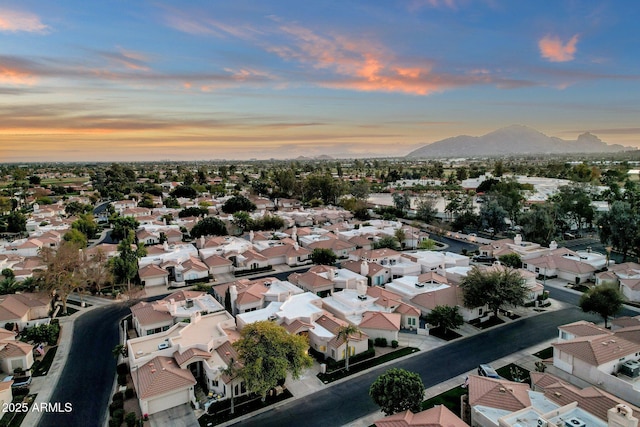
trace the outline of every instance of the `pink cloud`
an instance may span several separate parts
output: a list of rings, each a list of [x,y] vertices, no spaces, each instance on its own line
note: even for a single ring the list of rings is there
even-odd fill
[[[225,37],[230,36],[242,39],[249,39],[260,32],[246,25],[235,25],[227,24],[198,13],[187,13],[180,10],[166,8],[168,9],[164,19],[166,24],[170,27],[182,32],[194,35],[206,36]]]
[[[287,60],[294,60],[307,64],[317,69],[327,69],[335,72],[337,77],[317,81],[320,86],[361,91],[374,91],[395,92],[419,95],[427,95],[448,89],[467,85],[491,82],[490,76],[458,76],[435,73],[431,63],[409,64],[401,63],[389,50],[369,40],[361,40],[349,38],[342,35],[320,35],[309,29],[294,25],[281,25],[280,30],[292,38],[292,44],[285,46],[271,46],[266,49]]]
[[[3,65],[0,64],[0,83],[15,85],[31,85],[35,84],[36,80],[35,76],[26,70],[22,69],[19,67],[15,67]]]
[[[576,52],[576,45],[578,41],[578,34],[575,34],[570,40],[563,44],[559,37],[549,35],[542,38],[538,43],[542,57],[552,62],[565,62],[573,60]]]
[[[45,33],[49,28],[41,22],[39,17],[29,12],[5,9],[0,9],[0,31],[7,32],[22,32]]]

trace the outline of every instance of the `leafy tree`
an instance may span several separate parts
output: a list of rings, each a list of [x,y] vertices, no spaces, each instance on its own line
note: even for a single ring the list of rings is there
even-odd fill
[[[12,211],[6,218],[7,227],[7,231],[13,233],[26,232],[26,216],[20,212],[16,211]]]
[[[113,277],[109,262],[108,257],[102,250],[98,248],[93,256],[87,259],[83,266],[83,273],[88,287],[91,292],[99,293],[104,285],[113,282]]]
[[[313,263],[319,265],[331,265],[335,264],[337,257],[334,252],[330,249],[322,248],[317,248],[312,251],[310,256]]]
[[[186,185],[180,185],[170,192],[170,196],[177,198],[184,198],[193,199],[197,197],[199,192],[190,186]]]
[[[86,283],[83,272],[84,268],[84,261],[80,254],[79,247],[76,243],[64,241],[57,249],[43,247],[41,252],[46,268],[38,273],[38,280],[41,284],[41,288],[48,290],[61,301],[63,313],[67,312],[66,302],[69,295],[73,292],[86,286]]]
[[[233,214],[233,218],[232,223],[243,231],[252,228],[253,223],[253,219],[251,218],[250,214],[244,211],[238,211]]]
[[[410,197],[408,192],[395,192],[392,196],[394,205],[396,209],[404,213],[410,209]]]
[[[83,204],[77,201],[69,202],[65,207],[65,213],[69,216],[77,216],[75,215],[91,212],[93,208],[89,205]]]
[[[134,232],[140,225],[138,221],[133,217],[121,217],[119,216],[114,218],[111,222],[113,228],[111,232],[111,237],[116,240],[121,240],[128,236],[130,232]]]
[[[78,219],[72,223],[72,228],[81,232],[87,239],[91,239],[95,237],[97,233],[98,226],[94,219],[93,215],[89,213],[85,214],[80,214]]]
[[[430,324],[442,329],[446,336],[451,329],[456,329],[464,324],[464,320],[457,307],[438,305],[426,315],[426,321]]]
[[[356,200],[365,201],[368,199],[370,191],[370,186],[368,181],[363,179],[353,184],[351,188],[351,193]]]
[[[182,209],[178,214],[179,219],[180,218],[191,217],[200,217],[208,214],[208,212],[209,212],[207,208],[197,207],[189,207]]]
[[[519,306],[523,305],[529,292],[521,275],[517,270],[508,268],[493,268],[486,271],[475,266],[462,281],[460,285],[463,290],[464,305],[469,308],[481,307],[487,305],[496,317],[499,310],[503,305]]]
[[[424,385],[419,374],[397,368],[391,368],[376,379],[369,389],[369,394],[374,401],[387,416],[403,411],[410,410],[415,413],[420,411],[424,393]]]
[[[349,372],[350,347],[349,348],[350,341],[353,336],[357,334],[361,337],[363,332],[355,325],[351,324],[347,324],[337,329],[336,338],[337,341],[344,340],[346,348],[345,355],[345,370]]]
[[[176,208],[174,209],[180,208],[180,205],[176,197],[171,196],[167,196],[169,197],[164,198],[163,202],[164,202],[165,207],[170,208]]]
[[[372,245],[374,249],[378,249],[385,248],[394,249],[394,250],[398,248],[398,242],[395,237],[389,236],[385,236],[376,241]]]
[[[606,329],[608,326],[608,318],[618,313],[622,308],[624,300],[624,296],[622,294],[616,287],[607,285],[602,285],[591,288],[585,293],[581,297],[579,305],[584,312],[588,312],[600,315],[604,320]]]
[[[285,227],[285,222],[281,217],[274,215],[264,215],[264,217],[253,220],[250,225],[250,229],[258,231],[259,230],[279,230]]]
[[[490,200],[483,204],[480,210],[480,218],[483,228],[492,228],[497,232],[503,231],[506,227],[505,219],[507,218],[508,214],[506,210],[495,200]]]
[[[432,250],[436,247],[436,243],[434,240],[430,239],[425,239],[421,241],[418,246],[419,249],[428,250]]]
[[[417,205],[416,218],[417,219],[426,223],[431,223],[435,219],[437,214],[437,210],[435,206],[435,203],[433,199],[425,199],[420,200]]]
[[[566,218],[568,222],[576,225],[578,229],[582,229],[584,223],[589,224],[593,222],[595,215],[595,211],[591,203],[591,198],[583,187],[575,185],[570,186],[562,186],[558,188],[559,192],[551,198],[558,209],[560,216]]]
[[[312,365],[312,360],[307,353],[308,343],[305,337],[298,335],[291,335],[281,326],[271,321],[258,321],[245,326],[240,332],[241,338],[233,344],[238,353],[243,365],[238,374],[243,378],[249,391],[259,394],[264,401],[269,390],[277,386],[279,382],[285,379],[287,374],[291,374],[292,378],[297,379],[303,370]]]
[[[33,175],[29,177],[29,184],[34,185],[40,185],[41,181],[41,178],[35,175]]]
[[[553,240],[553,237],[556,233],[556,227],[553,214],[554,214],[554,206],[549,204],[543,205],[535,205],[527,212],[520,217],[519,222],[521,224],[524,237],[529,241],[537,243],[546,246]]]
[[[224,203],[221,210],[225,213],[232,214],[239,211],[252,212],[256,210],[256,205],[247,198],[241,195],[233,196]]]
[[[122,283],[126,283],[129,291],[131,288],[131,280],[138,274],[138,259],[146,254],[145,246],[139,245],[136,249],[132,248],[133,242],[133,231],[129,235],[119,243],[118,247],[119,255],[111,260],[111,270],[116,280],[118,280]]]
[[[511,254],[506,254],[501,256],[498,258],[501,263],[507,267],[516,269],[521,267],[522,265],[522,260],[519,254],[515,253],[509,253]]]
[[[86,247],[87,243],[87,237],[81,232],[77,229],[73,228],[67,232],[63,235],[63,239],[68,242],[72,242],[80,247]]]
[[[214,217],[206,217],[195,224],[192,229],[190,235],[195,238],[202,236],[207,236],[211,235],[216,236],[223,236],[228,234],[225,223],[218,218]]]
[[[609,211],[602,214],[597,223],[599,227],[600,239],[604,244],[610,243],[613,247],[622,252],[625,260],[629,250],[634,247],[634,240],[640,230],[640,226],[637,215],[628,202],[620,201],[615,201],[611,206]]]

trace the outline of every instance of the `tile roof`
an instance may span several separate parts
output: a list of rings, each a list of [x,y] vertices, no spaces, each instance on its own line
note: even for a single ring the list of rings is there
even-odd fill
[[[196,384],[196,380],[188,369],[181,369],[172,357],[157,356],[138,369],[135,375],[137,380],[133,382],[137,390],[137,394],[140,399],[148,399],[155,396],[183,389],[192,386]]]
[[[318,274],[308,271],[308,272],[301,274],[297,277],[298,284],[303,285],[309,288],[313,289],[324,288],[324,287],[333,286],[333,281],[330,280]]]
[[[558,329],[565,331],[577,337],[589,336],[607,334],[611,332],[606,329],[600,327],[591,322],[581,320],[570,324],[559,326]]]
[[[619,404],[624,404],[632,408],[634,417],[640,417],[640,408],[637,407],[611,394],[592,386],[582,389],[565,382],[554,376],[548,373],[531,372],[530,374],[533,385],[542,390],[545,397],[561,406],[577,402],[579,407],[599,418],[603,420],[607,420],[607,411]]]
[[[173,356],[178,364],[179,366],[183,366],[188,361],[195,357],[200,357],[206,359],[211,358],[212,354],[206,351],[199,349],[195,347],[192,347],[184,351],[181,355],[178,351],[174,352]]]
[[[193,299],[201,297],[207,294],[201,291],[185,290],[180,290],[175,292],[174,292],[163,298],[164,301],[170,301],[172,298],[175,302],[184,301],[187,299]]]
[[[164,306],[161,307],[157,304],[141,302],[131,307],[132,314],[138,321],[140,325],[145,326],[166,322],[172,322],[173,320],[171,314],[166,311]]]
[[[138,273],[140,278],[162,277],[166,277],[170,274],[165,270],[158,266],[154,264],[149,264],[139,269]]]
[[[614,326],[622,327],[623,328],[635,326],[640,326],[640,318],[638,317],[623,316],[611,320],[611,324]]]
[[[414,414],[409,410],[388,416],[380,420],[376,420],[374,423],[376,427],[468,427],[468,425],[458,417],[444,405],[437,405],[432,408]]]
[[[449,287],[435,291],[425,292],[417,295],[410,299],[411,303],[432,311],[437,306],[444,306],[455,307],[459,303],[455,286],[449,286]]]
[[[286,329],[289,334],[294,335],[304,330],[314,329],[313,325],[302,321],[299,319],[295,319],[294,321],[287,325],[288,324],[282,324],[282,326]]]
[[[33,346],[29,344],[19,341],[5,341],[4,346],[0,351],[0,359],[22,356],[28,355],[29,353],[33,351]]]
[[[359,327],[367,329],[374,329],[392,331],[399,331],[401,323],[401,315],[397,313],[373,312],[369,311],[364,313]]]
[[[552,344],[553,347],[558,349],[563,352],[569,354],[594,366],[599,366],[610,361],[615,360],[627,356],[632,353],[640,352],[640,344],[629,341],[620,336],[609,334],[596,335],[576,338],[571,340],[557,342]]]
[[[505,380],[483,377],[475,375],[470,375],[468,388],[469,392],[469,403],[472,407],[479,405],[514,412],[532,405],[528,393],[529,387],[527,383],[518,383]]]
[[[243,365],[239,362],[240,356],[230,342],[226,341],[215,349],[215,350],[227,367],[231,364],[232,360],[236,363],[238,367]],[[228,384],[233,378],[223,373],[222,378],[224,383]]]
[[[238,296],[235,304],[245,304],[254,303],[263,299],[266,292],[268,292],[268,288],[261,283],[255,283],[243,288],[237,285]]]
[[[231,265],[234,263],[233,262],[223,257],[214,254],[204,259],[204,262],[207,266],[212,267],[227,265]]]

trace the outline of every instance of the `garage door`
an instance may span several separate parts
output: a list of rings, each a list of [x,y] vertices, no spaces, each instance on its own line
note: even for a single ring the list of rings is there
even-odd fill
[[[149,400],[148,411],[149,414],[153,414],[178,405],[189,402],[189,390],[187,389],[182,391]]]

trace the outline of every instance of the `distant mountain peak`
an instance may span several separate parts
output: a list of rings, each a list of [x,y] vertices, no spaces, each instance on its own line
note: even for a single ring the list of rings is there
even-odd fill
[[[596,153],[603,152],[616,152],[632,148],[626,148],[619,145],[608,145],[590,132],[585,132],[578,136],[577,140],[566,140],[548,136],[535,129],[524,125],[514,124],[496,130],[478,137],[463,135],[449,138],[426,145],[409,153],[406,157],[434,157],[471,156],[475,157],[486,156],[530,154]]]

